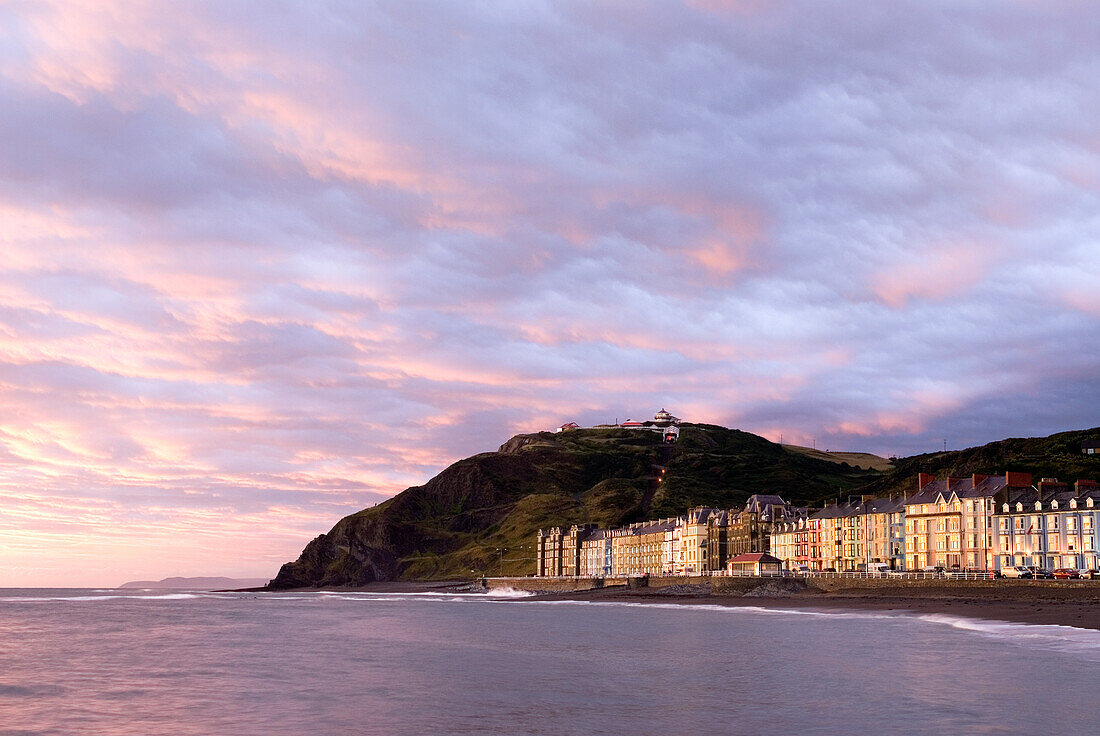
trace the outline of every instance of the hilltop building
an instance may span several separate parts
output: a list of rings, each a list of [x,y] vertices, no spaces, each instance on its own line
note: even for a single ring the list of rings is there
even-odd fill
[[[620,423],[595,425],[590,429],[626,429],[662,432],[664,441],[669,442],[674,442],[678,439],[680,419],[663,408],[654,414],[653,420],[642,421],[630,419]],[[563,432],[583,428],[575,422],[568,422],[555,429],[555,432]]]

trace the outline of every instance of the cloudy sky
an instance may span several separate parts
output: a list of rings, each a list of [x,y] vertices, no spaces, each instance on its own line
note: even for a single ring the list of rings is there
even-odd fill
[[[265,3],[14,2],[0,12],[0,585],[111,585],[139,577],[215,574],[268,577],[341,516],[429,478],[453,460],[496,447],[514,433],[648,415],[657,409],[823,448],[907,454],[1100,425],[1100,6],[1090,2],[727,2]]]

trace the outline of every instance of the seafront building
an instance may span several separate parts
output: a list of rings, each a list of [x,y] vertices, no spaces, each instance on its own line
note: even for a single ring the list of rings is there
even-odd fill
[[[700,506],[689,509],[687,513],[681,534],[681,548],[677,571],[682,574],[701,574],[709,571],[708,560],[710,528],[716,524],[711,522],[711,517],[715,517],[723,513],[720,509]]]
[[[727,560],[745,553],[767,553],[770,548],[770,533],[774,519],[791,518],[791,506],[777,495],[754,495],[749,498],[744,509],[720,509],[708,507],[693,507],[683,516],[636,523],[618,529],[599,529],[592,525],[577,525],[538,530],[536,541],[536,574],[540,576],[571,576],[594,577],[652,575],[694,575],[719,573],[726,570]]]
[[[1031,474],[1009,472],[1002,476],[973,475],[969,478],[949,478],[937,481],[929,474],[918,474],[918,492],[905,500],[906,530],[906,547],[910,570],[920,570],[926,567],[958,568],[979,571],[994,570],[993,516],[995,505],[1010,494],[1031,488]]]
[[[862,497],[812,510],[792,506],[777,495],[756,494],[740,510],[695,506],[683,516],[636,523],[619,529],[600,529],[588,524],[537,531],[537,574],[543,576],[607,577],[612,576],[737,574],[750,569],[770,569],[774,558],[784,570],[855,572],[871,570],[919,571],[937,569],[993,573],[1016,565],[1100,570],[1097,529],[1100,525],[1100,483],[1082,479],[1071,485],[1046,477],[1033,486],[1030,473],[1008,472],[1000,476],[978,475],[938,480],[927,474],[918,474],[915,493],[907,497]]]
[[[1100,484],[1090,480],[1079,480],[1072,486],[1045,477],[1036,486],[1013,488],[1002,498],[994,514],[994,541],[997,570],[1018,565],[1051,568],[1100,569],[1100,553],[1097,549],[1097,529],[1100,524]]]
[[[756,494],[749,497],[744,508],[738,511],[731,511],[728,520],[726,559],[732,559],[741,555],[769,552],[771,545],[771,535],[775,524],[792,519],[806,510],[796,509],[778,495],[770,494]],[[722,569],[726,566],[724,559],[714,569]]]

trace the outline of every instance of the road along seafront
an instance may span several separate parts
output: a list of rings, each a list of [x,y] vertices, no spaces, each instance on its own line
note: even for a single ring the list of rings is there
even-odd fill
[[[595,582],[591,579],[530,577],[482,578],[475,584],[489,590],[512,589],[536,594],[525,600],[561,600],[655,602],[689,605],[762,606],[779,609],[811,609],[821,611],[867,610],[903,613],[933,614],[1044,625],[1058,625],[1100,630],[1100,580],[979,580],[866,578],[661,576],[648,578],[610,579]]]

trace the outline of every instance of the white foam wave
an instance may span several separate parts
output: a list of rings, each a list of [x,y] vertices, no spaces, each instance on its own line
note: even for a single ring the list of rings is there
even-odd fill
[[[407,592],[371,591],[322,591],[302,593],[308,595],[351,598],[356,597],[368,597],[384,595],[398,598],[398,599],[434,597],[444,596],[469,598],[470,597],[480,597],[486,595],[482,593],[471,593],[455,591],[437,591]]]
[[[410,600],[405,594],[389,594],[379,593],[370,595],[330,595],[325,598],[329,600],[348,600],[362,602],[406,602]],[[427,595],[419,594],[415,600],[426,602],[465,602],[471,600],[474,596],[470,595],[456,594],[443,595],[439,594]],[[476,596],[484,599],[484,594]]]
[[[1083,656],[1100,661],[1100,631],[1063,625],[1041,625],[961,617],[942,614],[918,614],[902,611],[888,613],[813,609],[773,608],[762,606],[726,606],[710,604],[692,604],[616,601],[591,601],[551,600],[531,602],[538,605],[567,605],[640,607],[684,611],[698,611],[829,618],[834,619],[873,619],[916,620],[934,624],[950,626],[957,629],[1021,646],[1034,646]]]
[[[487,596],[491,598],[497,598],[510,599],[531,597],[536,595],[534,592],[507,587],[491,589],[485,593],[466,594],[470,595]]]
[[[0,602],[14,601],[17,602],[33,602],[56,601],[90,601],[113,600],[119,596],[101,595],[94,596],[40,596],[10,597],[0,598]]]
[[[1063,625],[1041,625],[959,617],[942,614],[921,614],[916,618],[932,623],[947,625],[954,628],[1017,645],[1035,645],[1066,652],[1082,653],[1100,660],[1100,631]]]
[[[134,595],[116,596],[120,599],[132,600],[136,599],[141,600],[182,600],[199,598],[204,596],[192,593],[167,593],[169,594],[149,595]]]
[[[898,618],[893,614],[888,614],[852,611],[819,610],[788,608],[770,608],[761,606],[735,605],[667,603],[648,602],[613,601],[547,600],[534,602],[543,605],[573,605],[619,607],[640,607],[650,609],[736,613],[744,613],[768,615],[832,618],[881,619]]]

